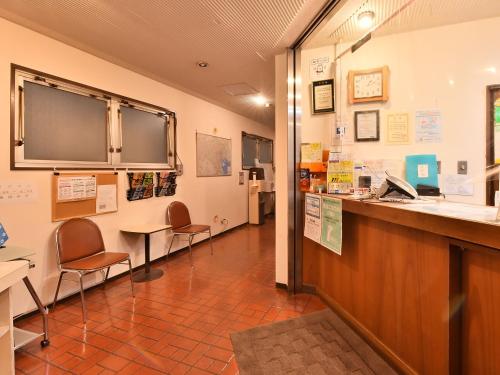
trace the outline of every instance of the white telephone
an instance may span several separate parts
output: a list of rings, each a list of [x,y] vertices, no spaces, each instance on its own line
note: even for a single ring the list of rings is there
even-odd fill
[[[417,191],[407,182],[395,176],[391,176],[386,172],[387,176],[385,180],[378,191],[377,196],[380,200],[389,200],[387,201],[406,199],[417,199],[418,195]]]

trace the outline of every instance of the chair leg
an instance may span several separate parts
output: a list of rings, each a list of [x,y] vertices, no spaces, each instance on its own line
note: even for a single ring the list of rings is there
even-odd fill
[[[175,234],[173,234],[171,238],[171,239],[169,247],[167,254],[167,260],[170,253],[171,249],[175,236]]]
[[[191,266],[193,266],[192,253],[192,245],[191,247],[192,243],[193,237],[191,234],[189,237],[188,244],[189,242],[189,251]]]
[[[84,296],[83,278],[83,274],[82,273],[78,273],[79,277],[80,287],[80,293],[82,306],[82,310],[83,320],[84,324],[86,324],[87,318],[87,313],[85,301]]]
[[[57,285],[54,300],[52,306],[53,311],[55,308],[56,302],[62,280],[63,275],[67,272],[64,271],[61,271]]]
[[[132,295],[135,299],[134,281],[133,280],[132,266],[130,256],[128,259],[129,268],[129,272],[130,276],[131,286]]]
[[[107,280],[109,275],[110,269],[110,267],[108,267],[106,273],[103,283],[104,281],[104,284]]]
[[[211,255],[213,255],[213,247],[212,240],[211,229],[210,227],[209,232],[210,243],[211,251]]]

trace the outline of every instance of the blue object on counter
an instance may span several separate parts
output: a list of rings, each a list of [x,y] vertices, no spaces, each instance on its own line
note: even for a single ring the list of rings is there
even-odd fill
[[[0,224],[0,247],[4,247],[3,246],[9,238],[2,224]]]

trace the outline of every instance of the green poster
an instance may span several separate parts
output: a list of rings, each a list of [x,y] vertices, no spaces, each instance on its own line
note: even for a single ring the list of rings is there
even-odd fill
[[[495,106],[495,121],[496,125],[500,125],[500,106]]]
[[[326,196],[322,196],[321,219],[321,244],[341,256],[342,240],[342,200],[333,198]]]

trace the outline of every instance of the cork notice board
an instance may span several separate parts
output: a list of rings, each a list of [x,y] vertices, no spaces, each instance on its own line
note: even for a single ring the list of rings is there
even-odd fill
[[[52,222],[61,221],[78,217],[84,217],[98,215],[117,211],[117,201],[118,179],[117,173],[65,173],[52,175]]]

